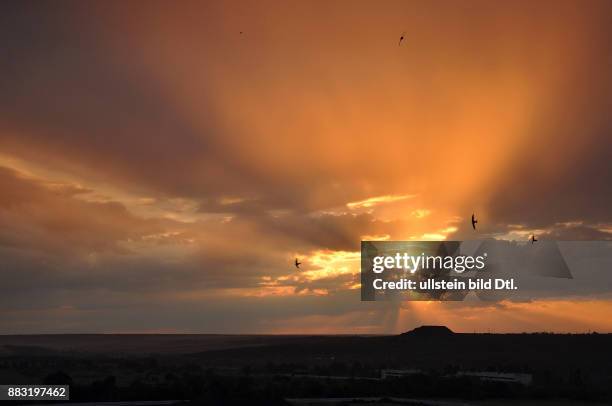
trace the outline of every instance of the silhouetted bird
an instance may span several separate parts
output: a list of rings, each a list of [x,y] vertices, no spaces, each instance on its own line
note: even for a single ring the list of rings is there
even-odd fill
[[[535,236],[535,234],[532,234],[531,238],[530,238],[532,245],[533,243],[538,241]]]
[[[476,223],[477,223],[479,222],[475,219],[475,215],[473,214],[472,213],[471,222],[472,226],[475,231],[476,229]]]
[[[399,46],[400,46],[405,37],[405,33],[402,33],[402,34],[399,40],[398,45]]]
[[[299,269],[300,269],[301,262],[298,261],[298,258],[296,258],[295,261],[295,267]]]

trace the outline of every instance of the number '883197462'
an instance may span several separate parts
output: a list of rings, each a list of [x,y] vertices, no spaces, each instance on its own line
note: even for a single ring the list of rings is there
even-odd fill
[[[64,385],[1,385],[2,390],[0,392],[1,393],[0,400],[23,399],[51,399],[55,400],[60,399],[69,399],[69,394],[68,387]]]

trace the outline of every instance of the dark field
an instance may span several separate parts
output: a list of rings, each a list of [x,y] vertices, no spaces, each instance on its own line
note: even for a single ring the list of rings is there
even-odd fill
[[[470,404],[500,404],[514,400],[524,404],[574,402],[570,405],[612,401],[612,334],[568,335],[544,334],[455,334],[436,331],[418,331],[398,336],[304,336],[160,335],[68,335],[0,336],[0,383],[70,383],[72,400],[90,401],[185,399],[194,404],[287,404],[285,398],[367,397],[401,397],[405,398],[461,400]],[[533,380],[528,386],[512,382],[492,382],[468,376],[472,372],[523,374]],[[411,370],[406,376],[381,379],[381,370]]]
[[[45,351],[110,354],[137,354],[141,355],[149,353],[162,354],[181,354],[240,347],[270,345],[292,337],[285,336],[245,335],[228,335],[154,334],[77,334],[63,335],[0,335],[0,355],[5,355],[20,351],[18,347],[38,348]]]

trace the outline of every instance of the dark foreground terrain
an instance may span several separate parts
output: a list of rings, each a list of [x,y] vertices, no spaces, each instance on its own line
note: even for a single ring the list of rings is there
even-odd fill
[[[336,404],[398,404],[403,399],[421,399],[408,404],[425,404],[424,398],[474,405],[529,404],[612,404],[612,334],[457,334],[443,328],[425,328],[397,336],[236,336],[214,335],[68,335],[0,336],[0,384],[46,383],[71,384],[71,401],[89,402],[143,400],[184,400],[191,404],[280,404],[329,404],[329,398],[346,398]]]

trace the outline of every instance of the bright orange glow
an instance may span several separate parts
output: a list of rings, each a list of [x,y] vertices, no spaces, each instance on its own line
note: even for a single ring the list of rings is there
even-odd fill
[[[118,312],[148,324],[143,331],[224,330],[225,314],[241,332],[396,332],[418,324],[447,324],[456,331],[588,330],[612,331],[610,301],[596,297],[602,289],[585,290],[575,298],[524,303],[360,303],[359,294],[360,240],[459,240],[493,238],[525,240],[534,233],[542,239],[612,239],[610,169],[610,1],[499,2],[483,1],[416,2],[412,1],[290,2],[266,0],[250,2],[183,2],[179,4],[110,2],[88,18],[78,2],[58,5],[59,13],[37,12],[36,7],[16,7],[2,34],[11,38],[8,69],[2,71],[0,101],[0,250],[5,268],[0,325],[1,332],[116,331],[116,325],[91,321],[113,320]],[[43,33],[32,43],[31,20]],[[184,316],[195,308],[209,318]],[[473,212],[479,220],[475,230],[469,221]],[[398,47],[401,32],[407,39]]]

